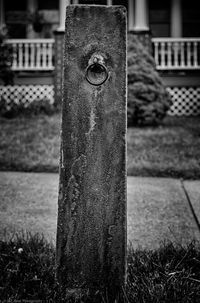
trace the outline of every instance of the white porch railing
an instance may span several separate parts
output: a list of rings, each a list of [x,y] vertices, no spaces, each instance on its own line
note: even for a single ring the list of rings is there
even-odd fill
[[[5,42],[12,45],[13,55],[12,69],[15,71],[46,71],[54,69],[53,62],[53,51],[54,39],[9,39]]]
[[[157,69],[162,70],[193,70],[200,69],[200,38],[152,38],[154,53],[154,58],[156,63]]]
[[[153,38],[152,40],[153,44],[154,56],[156,64],[158,70],[194,70],[200,69],[200,38]],[[53,56],[54,58],[53,49],[54,43],[54,39],[10,39],[6,42],[12,45],[13,52],[13,56],[12,69],[15,71],[49,71],[54,69]]]

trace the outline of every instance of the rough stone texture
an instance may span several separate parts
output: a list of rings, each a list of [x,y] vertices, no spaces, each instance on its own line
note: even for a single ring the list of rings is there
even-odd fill
[[[62,31],[56,31],[54,32],[55,40],[54,53],[55,55],[54,60],[55,58],[54,67],[55,65],[54,76],[54,91],[55,89],[54,98],[54,103],[56,107],[60,107],[61,106],[62,90],[63,70],[63,52],[64,36],[64,32]]]
[[[123,286],[125,278],[126,242],[126,161],[125,157],[126,151],[126,13],[124,7],[90,6],[68,6],[66,20],[64,71],[64,89],[62,113],[60,180],[58,208],[57,253],[57,274],[58,280],[69,289],[108,289],[109,294],[117,294],[119,286]],[[86,79],[86,70],[89,63],[93,64],[96,60],[107,68],[109,76],[105,83],[99,86],[92,85]]]

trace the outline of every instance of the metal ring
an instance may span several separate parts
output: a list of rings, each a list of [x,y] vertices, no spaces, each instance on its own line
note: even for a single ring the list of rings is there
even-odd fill
[[[89,83],[96,86],[102,85],[107,79],[108,77],[108,73],[107,68],[103,65],[99,63],[92,63],[94,64],[89,65],[86,70],[86,78]]]

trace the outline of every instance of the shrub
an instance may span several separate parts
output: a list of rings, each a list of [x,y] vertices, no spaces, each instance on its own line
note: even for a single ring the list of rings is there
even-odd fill
[[[50,103],[48,99],[35,100],[29,103],[24,103],[20,102],[18,103],[12,102],[8,102],[2,97],[1,96],[0,103],[0,116],[8,118],[13,118],[17,116],[23,115],[24,116],[33,116],[41,114],[45,114],[49,115],[53,114],[59,110],[51,103]]]
[[[137,38],[130,34],[128,38],[128,105],[128,109],[127,113],[128,117],[128,125],[155,125],[159,124],[164,117],[171,104],[171,100],[169,95],[165,88],[157,71],[156,70],[155,63],[153,57],[144,49],[143,45],[139,42]]]
[[[7,38],[7,30],[5,26],[2,26],[0,29],[0,79],[3,81],[4,85],[12,85],[13,83],[14,74],[12,70],[11,71],[12,59],[12,47],[9,45],[5,43],[5,42]]]

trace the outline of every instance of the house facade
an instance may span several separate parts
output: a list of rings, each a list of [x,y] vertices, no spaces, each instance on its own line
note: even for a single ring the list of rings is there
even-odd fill
[[[150,41],[157,69],[160,73],[163,80],[173,99],[173,105],[169,112],[172,115],[196,115],[200,114],[200,12],[198,0],[167,0],[163,1],[157,0],[97,0],[93,1],[85,0],[21,0],[17,2],[12,0],[0,0],[0,27],[6,24],[8,31],[9,38],[6,42],[12,45],[13,53],[13,59],[12,68],[15,72],[15,84],[11,87],[0,86],[0,93],[11,99],[24,98],[25,102],[29,102],[35,98],[49,98],[52,103],[59,95],[61,84],[60,74],[62,63],[62,47],[64,31],[65,15],[65,9],[67,5],[74,4],[123,5],[127,8],[128,22],[128,31],[138,36],[140,39]]]

